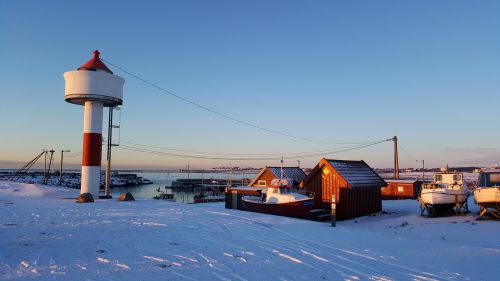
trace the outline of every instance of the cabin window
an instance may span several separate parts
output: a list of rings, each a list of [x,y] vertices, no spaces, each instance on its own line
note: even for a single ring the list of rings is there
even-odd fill
[[[258,186],[266,186],[266,180],[258,180]]]
[[[398,192],[404,192],[404,187],[402,186],[398,186],[397,188]]]
[[[454,181],[458,181],[462,180],[462,176],[460,175],[453,175],[453,179]]]
[[[435,181],[442,181],[442,175],[434,175]]]
[[[489,181],[493,183],[493,182],[495,183],[499,183],[500,181],[500,173],[491,173],[493,174],[489,174]]]

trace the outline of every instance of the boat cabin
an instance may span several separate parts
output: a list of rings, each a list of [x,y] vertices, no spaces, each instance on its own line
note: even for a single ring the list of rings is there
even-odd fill
[[[463,184],[463,174],[461,173],[456,173],[445,172],[441,173],[434,173],[433,178],[434,182],[438,183],[451,184]]]
[[[483,171],[479,173],[478,183],[478,187],[500,187],[500,171]]]
[[[264,201],[268,203],[278,203],[294,201],[294,200],[307,198],[308,197],[302,194],[298,194],[296,189],[293,187],[292,182],[294,181],[287,179],[276,179],[271,182],[271,186],[267,187],[267,189],[263,191]]]
[[[424,186],[424,189],[447,188],[450,189],[459,190],[463,189],[464,185],[463,175],[462,173],[450,172],[442,172],[440,173],[435,173],[433,176],[433,182]]]

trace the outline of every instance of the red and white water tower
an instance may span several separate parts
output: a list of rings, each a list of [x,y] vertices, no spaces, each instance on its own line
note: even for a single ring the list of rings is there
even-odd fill
[[[84,120],[82,161],[81,184],[81,194],[90,192],[95,199],[99,197],[100,174],[102,143],[103,107],[114,107],[122,104],[123,96],[123,87],[125,80],[121,77],[114,75],[112,71],[99,59],[100,52],[95,49],[93,58],[74,71],[69,71],[64,73],[65,85],[65,101],[71,103],[84,106]]]

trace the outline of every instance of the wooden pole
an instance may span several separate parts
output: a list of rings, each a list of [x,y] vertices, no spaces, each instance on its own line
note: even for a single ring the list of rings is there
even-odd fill
[[[332,195],[331,212],[331,225],[332,227],[336,227],[336,196],[334,195]]]
[[[423,177],[422,178],[422,182],[426,181],[425,180],[425,160],[422,160],[422,173]]]
[[[47,162],[48,150],[44,150],[45,154],[44,170],[44,175],[43,184],[45,184],[45,180],[47,176]]]
[[[392,139],[394,143],[394,178],[395,180],[399,180],[399,168],[398,157],[397,136],[394,136]]]
[[[45,177],[43,183],[43,184],[47,185],[48,183],[49,178],[50,174],[50,171],[53,158],[53,153],[55,152],[53,149],[49,151],[50,153],[50,157],[47,172],[46,170]]]
[[[60,173],[59,184],[60,186],[62,185],[63,175],[62,177],[63,171],[63,158],[64,152],[70,152],[70,150],[61,150],[61,154],[60,169]]]

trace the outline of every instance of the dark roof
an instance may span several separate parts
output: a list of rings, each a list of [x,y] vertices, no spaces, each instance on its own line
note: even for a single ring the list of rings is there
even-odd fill
[[[283,178],[286,179],[286,178],[291,179],[295,182],[300,183],[305,177],[306,176],[304,172],[301,168],[297,167],[283,167]],[[255,177],[249,184],[249,186],[251,186],[257,182],[257,181],[266,170],[269,170],[275,177],[279,179],[281,175],[281,168],[279,167],[268,167],[266,166]]]
[[[297,182],[302,182],[305,177],[306,176],[302,169],[298,167],[283,167],[283,178],[290,179],[292,179]],[[279,167],[268,167],[268,168],[273,174],[276,178],[280,178],[281,176],[281,168]]]
[[[387,185],[385,181],[370,167],[363,161],[339,160],[334,160],[328,159],[328,161],[331,165],[348,183],[352,188],[368,187],[372,187],[377,186],[379,187]]]

